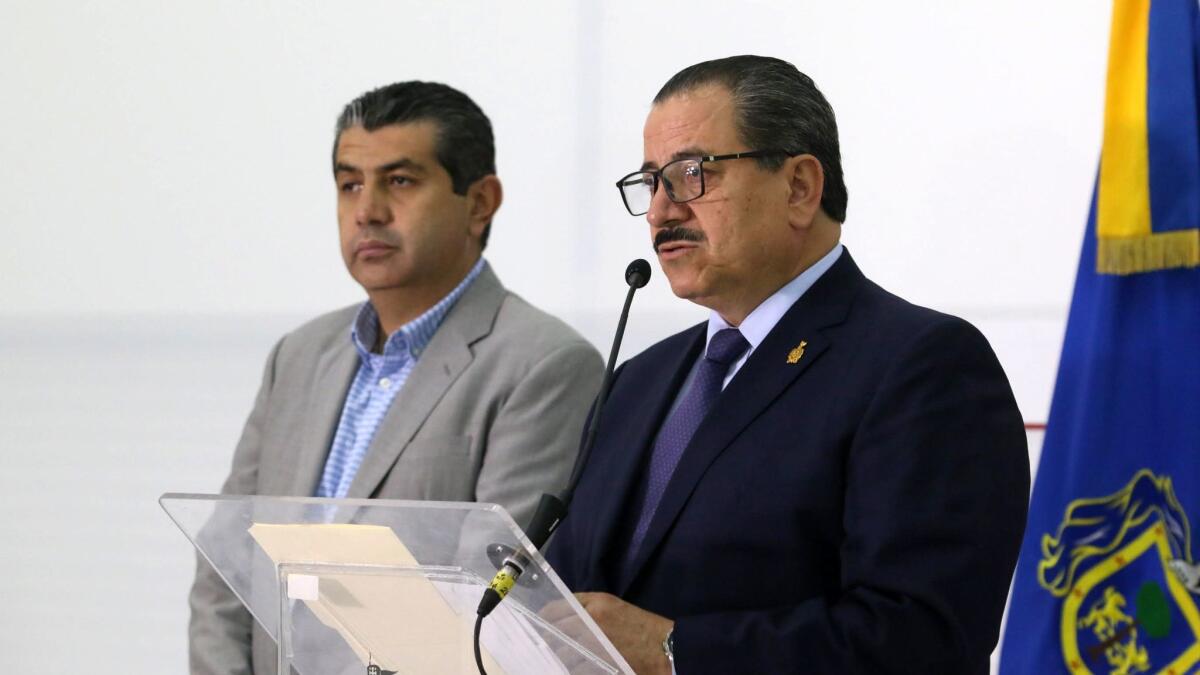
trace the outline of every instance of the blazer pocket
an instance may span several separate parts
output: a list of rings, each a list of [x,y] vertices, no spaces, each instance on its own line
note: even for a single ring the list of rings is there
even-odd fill
[[[379,498],[454,501],[473,501],[477,470],[472,457],[470,436],[441,436],[441,437],[413,439],[400,453],[373,496]]]

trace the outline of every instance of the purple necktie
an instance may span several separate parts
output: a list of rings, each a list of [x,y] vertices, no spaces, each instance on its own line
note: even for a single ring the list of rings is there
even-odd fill
[[[750,345],[736,328],[727,328],[717,332],[710,340],[705,357],[698,366],[693,380],[682,398],[663,424],[656,439],[650,461],[644,501],[626,555],[627,564],[633,560],[644,538],[660,500],[681,457],[698,427],[721,393],[723,382],[729,368]]]

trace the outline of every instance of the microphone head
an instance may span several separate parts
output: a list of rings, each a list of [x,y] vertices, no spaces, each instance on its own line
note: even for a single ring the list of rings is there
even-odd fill
[[[642,288],[648,283],[651,273],[651,269],[649,263],[644,259],[636,259],[629,264],[625,273],[625,278],[628,285],[634,288]]]

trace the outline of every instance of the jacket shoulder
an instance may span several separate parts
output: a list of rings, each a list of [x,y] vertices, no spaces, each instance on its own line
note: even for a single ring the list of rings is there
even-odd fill
[[[338,345],[349,346],[351,328],[361,304],[356,304],[323,314],[312,319],[285,334],[279,342],[280,358],[287,358],[291,356],[305,358],[316,352],[321,352]]]
[[[491,336],[503,338],[507,350],[516,350],[532,354],[542,354],[565,348],[575,348],[598,354],[595,347],[577,331],[561,319],[533,305],[517,294],[506,290],[499,306]]]
[[[963,318],[910,302],[890,292],[868,280],[864,284],[848,316],[848,323],[858,326],[864,337],[872,336],[870,341],[878,343],[907,343],[931,334],[942,334],[964,336],[981,340],[986,344],[986,340],[976,327]]]

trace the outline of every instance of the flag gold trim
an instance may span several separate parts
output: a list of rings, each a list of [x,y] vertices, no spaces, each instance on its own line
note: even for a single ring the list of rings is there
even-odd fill
[[[1123,275],[1180,268],[1200,267],[1200,229],[1190,229],[1131,237],[1112,238],[1102,237],[1097,240],[1097,272],[1102,274]]]

